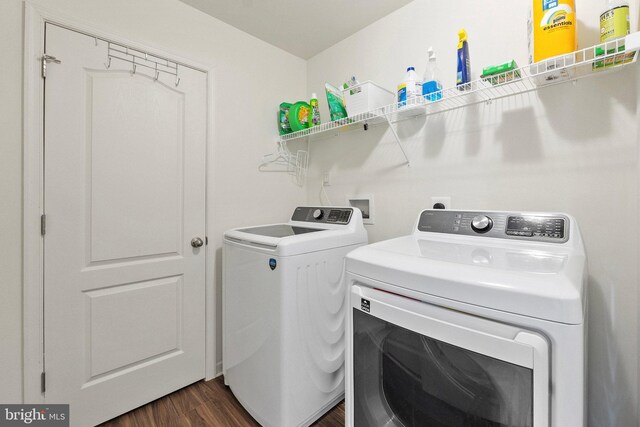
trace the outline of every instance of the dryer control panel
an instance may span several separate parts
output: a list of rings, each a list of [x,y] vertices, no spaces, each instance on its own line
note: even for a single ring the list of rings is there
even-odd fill
[[[569,218],[559,214],[531,213],[461,211],[445,210],[426,210],[421,213],[418,225],[418,231],[475,236],[481,236],[497,238],[563,243],[569,239]]]
[[[344,225],[349,224],[352,216],[353,208],[316,207],[297,207],[294,212],[291,220],[296,221],[300,221],[316,223],[323,223]]]

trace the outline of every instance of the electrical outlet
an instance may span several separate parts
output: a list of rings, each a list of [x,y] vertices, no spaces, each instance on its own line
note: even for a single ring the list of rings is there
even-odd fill
[[[322,177],[322,185],[325,186],[330,186],[331,184],[331,176],[330,172],[325,172]]]
[[[436,204],[440,203],[440,204],[444,205],[444,209],[450,209],[452,208],[451,203],[451,197],[449,196],[432,196],[431,198],[431,202],[429,207],[430,209],[434,209]]]

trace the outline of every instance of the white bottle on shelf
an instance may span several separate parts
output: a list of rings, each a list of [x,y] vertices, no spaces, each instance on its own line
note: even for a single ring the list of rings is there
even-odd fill
[[[400,106],[404,106],[418,95],[418,90],[420,83],[416,72],[414,67],[408,67],[407,72],[403,81],[398,87],[398,102]]]

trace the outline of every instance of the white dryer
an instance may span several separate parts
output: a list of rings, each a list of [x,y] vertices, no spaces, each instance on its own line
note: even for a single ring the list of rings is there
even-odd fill
[[[420,215],[412,235],[377,243],[357,249],[347,256],[345,280],[349,290],[349,312],[347,317],[346,425],[359,427],[380,426],[442,426],[585,427],[585,382],[586,258],[580,233],[575,220],[566,214],[425,210]]]
[[[346,293],[342,277],[345,254],[367,243],[367,233],[363,226],[361,211],[355,208],[325,207],[297,207],[288,223],[266,225],[227,231],[224,236],[223,256],[223,371],[225,382],[248,412],[264,427],[289,427],[309,425],[342,399],[344,394],[344,360]]]

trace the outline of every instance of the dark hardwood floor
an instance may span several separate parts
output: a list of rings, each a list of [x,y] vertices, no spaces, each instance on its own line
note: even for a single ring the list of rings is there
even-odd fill
[[[202,427],[206,426],[225,427],[251,427],[259,425],[246,411],[232,394],[230,389],[224,385],[222,376],[210,381],[200,381],[114,419],[100,425],[100,427]],[[344,400],[312,425],[322,427],[333,427],[344,426]]]

